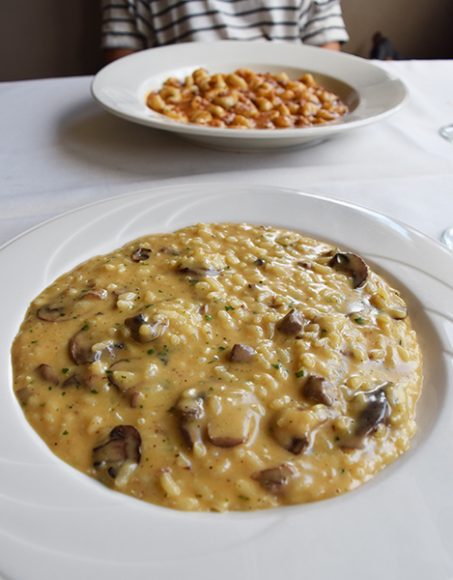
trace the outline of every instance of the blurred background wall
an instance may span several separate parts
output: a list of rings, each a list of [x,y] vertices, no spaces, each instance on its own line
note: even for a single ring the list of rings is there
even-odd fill
[[[0,0],[0,81],[10,80],[92,74],[98,70],[102,63],[99,46],[100,12],[99,8],[100,0],[16,0],[10,1]],[[453,58],[453,0],[342,0],[343,13],[351,38],[343,50],[366,57],[370,52],[372,36],[377,30],[389,37],[403,58]]]

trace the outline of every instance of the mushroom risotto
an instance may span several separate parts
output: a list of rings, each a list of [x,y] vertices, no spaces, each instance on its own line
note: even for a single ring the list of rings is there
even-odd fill
[[[14,388],[28,420],[54,453],[74,467],[117,490],[150,502],[184,510],[252,510],[306,502],[334,496],[361,485],[407,450],[415,430],[415,408],[422,384],[422,365],[420,349],[402,298],[358,256],[291,231],[243,224],[200,224],[172,233],[143,237],[108,255],[93,258],[60,277],[32,302],[13,346]]]

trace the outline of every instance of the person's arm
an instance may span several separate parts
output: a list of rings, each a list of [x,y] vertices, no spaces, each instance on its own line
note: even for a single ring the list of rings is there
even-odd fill
[[[340,42],[329,42],[320,46],[323,48],[328,49],[336,51],[340,51],[341,47]]]
[[[105,64],[108,64],[123,57],[136,52],[136,49],[128,48],[103,48],[103,60]]]
[[[340,0],[312,0],[305,17],[301,22],[301,27],[300,32],[302,43],[325,48],[332,50],[340,50],[341,43],[345,42],[349,39],[342,16]]]
[[[115,0],[115,3],[108,0],[102,0],[102,46],[104,62],[108,63],[132,53],[143,49],[153,44],[152,31],[150,20],[150,15],[145,3],[137,0]]]

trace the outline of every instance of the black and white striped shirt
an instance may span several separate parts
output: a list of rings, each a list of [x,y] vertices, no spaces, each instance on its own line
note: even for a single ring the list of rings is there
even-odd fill
[[[126,48],[137,49],[191,41],[209,41],[222,39],[237,40],[255,40],[262,39],[301,42],[318,46],[330,42],[344,42],[348,39],[341,13],[340,0],[103,0],[102,48]]]

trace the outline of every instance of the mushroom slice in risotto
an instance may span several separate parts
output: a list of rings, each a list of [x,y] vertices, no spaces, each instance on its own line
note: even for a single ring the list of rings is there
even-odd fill
[[[207,436],[211,444],[220,447],[233,447],[245,443],[252,437],[258,427],[260,418],[263,411],[255,396],[244,389],[227,387],[223,389],[216,389],[208,395],[206,403],[207,415]]]
[[[131,260],[135,262],[141,262],[145,261],[149,259],[152,251],[150,249],[142,247],[138,247],[131,255]]]
[[[69,311],[65,305],[57,304],[48,304],[39,308],[36,313],[37,317],[41,320],[49,322],[61,322],[69,320],[73,317],[72,312]]]
[[[136,341],[142,343],[146,343],[151,342],[161,337],[166,331],[169,325],[169,320],[164,318],[151,320],[147,314],[141,313],[126,319],[124,322],[127,328],[130,330],[132,338]]]
[[[229,358],[230,362],[247,362],[251,361],[256,354],[256,351],[250,346],[243,344],[239,343],[234,345],[230,353]]]
[[[352,284],[353,288],[358,288],[364,285],[368,276],[368,266],[361,257],[356,254],[348,252],[340,253],[342,252],[337,252],[329,262],[329,266],[338,271],[349,275],[352,279]]]
[[[217,277],[222,273],[222,269],[211,267],[192,265],[188,266],[180,265],[177,269],[180,273],[187,274],[196,277]]]
[[[286,463],[274,467],[265,469],[253,474],[252,479],[256,480],[265,490],[275,494],[281,493],[285,489],[291,479],[297,472],[291,464]]]
[[[136,428],[130,425],[119,425],[111,430],[107,439],[93,449],[93,467],[99,471],[105,470],[111,478],[115,479],[124,468],[134,468],[140,463],[141,457],[141,438],[140,434]]]
[[[179,424],[181,432],[187,444],[191,447],[202,441],[202,421],[205,415],[204,402],[204,398],[194,389],[189,389],[182,393],[174,408]]]
[[[39,375],[44,381],[53,385],[59,385],[59,378],[54,368],[50,365],[44,363],[37,366],[36,370]]]
[[[303,327],[303,321],[301,313],[295,310],[296,309],[292,309],[278,322],[276,327],[279,332],[288,336],[296,336],[302,331]]]
[[[390,414],[390,405],[389,405],[385,390],[392,383],[388,383],[367,394],[365,405],[357,417],[357,424],[355,432],[355,435],[359,437],[365,437],[374,432],[377,428],[379,424],[386,422]]]
[[[316,404],[322,404],[330,407],[333,404],[334,400],[333,386],[327,381],[323,377],[310,375],[306,380],[303,386],[302,391],[305,398]]]
[[[310,409],[305,409],[297,407],[287,407],[277,412],[273,420],[271,427],[271,431],[274,438],[281,446],[294,455],[298,455],[307,450],[311,447],[314,434],[318,427],[324,423],[328,418],[328,414],[324,411],[322,407],[318,406]]]
[[[391,411],[385,390],[393,384],[389,382],[365,394],[364,399],[355,421],[355,429],[351,436],[342,441],[340,446],[346,449],[356,449],[360,448],[364,445],[366,437],[373,434],[381,424],[387,424]]]
[[[129,401],[131,407],[136,408],[143,397],[142,388],[150,381],[149,370],[149,363],[147,359],[136,357],[119,359],[111,365],[107,373],[109,383],[116,387]]]
[[[93,333],[82,327],[82,329],[73,335],[68,342],[68,348],[71,359],[78,365],[86,364],[103,358],[114,359],[118,351],[124,349],[124,344],[120,342],[115,342],[112,340],[100,341],[96,341]]]

